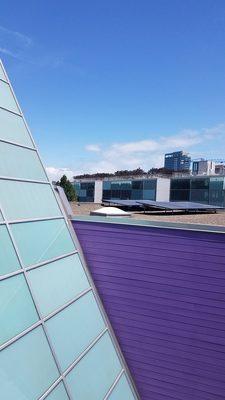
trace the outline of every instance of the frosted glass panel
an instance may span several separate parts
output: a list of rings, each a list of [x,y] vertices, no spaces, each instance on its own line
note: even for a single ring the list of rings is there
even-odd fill
[[[77,254],[48,264],[36,269],[29,271],[30,282],[41,311],[44,316],[63,305],[70,300],[77,296],[81,292],[89,287],[89,284]]]
[[[13,246],[7,230],[6,226],[2,225],[1,227],[0,225],[0,275],[4,275],[14,271],[20,269],[20,265]]]
[[[62,383],[58,385],[56,389],[54,389],[51,393],[46,399],[51,400],[68,400],[68,395],[67,397],[66,391],[63,384]]]
[[[0,79],[6,80],[6,76],[5,75],[2,68],[1,63],[0,64]]]
[[[56,353],[62,368],[64,371],[73,362],[78,358],[78,357],[88,346],[102,331],[105,327],[104,323],[97,305],[94,298],[93,294],[89,292],[74,303],[52,318],[46,322],[47,328]]]
[[[33,144],[31,140],[26,127],[23,121],[22,117],[16,115],[9,112],[5,110],[0,109],[0,139],[13,142],[30,147],[33,147]]]
[[[0,377],[1,399],[8,400],[31,400],[38,399],[51,385],[58,377],[58,372],[44,334],[42,328],[39,327],[23,337],[5,349],[0,354]]]
[[[124,374],[123,374],[113,391],[111,395],[109,396],[109,400],[120,400],[124,399],[129,400],[135,400],[136,398],[133,394],[131,390],[127,380]]]
[[[94,400],[103,399],[121,370],[121,366],[110,338],[107,332],[86,355],[81,360],[68,375],[66,378],[71,392],[74,399],[85,400],[89,399]]]
[[[57,204],[53,193],[50,185],[46,184],[42,184],[22,182],[14,181],[0,180],[0,192],[1,204],[4,211],[8,220],[14,220],[34,218],[43,218],[47,217],[60,216],[61,212]]]
[[[0,345],[24,330],[33,324],[39,319],[27,286],[24,276],[19,275],[0,281]]]
[[[47,178],[45,174],[42,166],[37,155],[37,151],[27,149],[13,145],[8,144],[0,141],[0,176],[4,176],[22,179],[27,179],[36,180],[47,181]]]
[[[7,83],[0,81],[0,107],[2,107],[14,112],[19,113],[21,113],[20,112],[17,106],[14,98],[9,85]]]
[[[59,220],[43,221],[22,223],[12,224],[11,227],[19,252],[24,264],[28,266],[42,262],[59,256],[74,251],[75,247],[72,240],[67,227],[63,219],[57,219]]]

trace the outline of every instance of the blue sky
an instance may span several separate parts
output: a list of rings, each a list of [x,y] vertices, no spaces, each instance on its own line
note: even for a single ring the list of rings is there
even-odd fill
[[[190,152],[193,157],[225,157],[225,0],[134,0],[45,1],[33,2],[28,1],[12,2],[4,0],[1,4],[0,27],[0,55],[6,67],[45,164],[54,177],[65,169],[69,175],[85,172],[112,171],[119,169],[142,167],[146,169],[161,165],[164,152],[182,149]]]

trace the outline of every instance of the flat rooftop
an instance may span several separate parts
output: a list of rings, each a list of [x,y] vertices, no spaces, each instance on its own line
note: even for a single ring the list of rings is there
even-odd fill
[[[209,214],[205,213],[197,214],[192,213],[186,214],[182,213],[166,214],[163,212],[159,212],[157,211],[145,214],[142,212],[134,211],[136,212],[132,212],[132,219],[143,221],[147,221],[151,222],[158,221],[170,223],[193,224],[197,225],[201,225],[218,226],[225,227],[225,211],[218,211],[214,214]],[[101,207],[101,204],[87,203],[77,203],[73,202],[71,204],[74,216],[89,216],[91,211],[96,210]]]

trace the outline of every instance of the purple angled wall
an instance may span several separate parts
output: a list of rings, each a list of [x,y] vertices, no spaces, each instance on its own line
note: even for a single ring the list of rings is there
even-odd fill
[[[83,249],[86,260],[98,289],[128,365],[135,381],[142,400],[225,400],[225,394],[225,234],[138,226],[113,223],[90,222],[76,220],[73,224]]]

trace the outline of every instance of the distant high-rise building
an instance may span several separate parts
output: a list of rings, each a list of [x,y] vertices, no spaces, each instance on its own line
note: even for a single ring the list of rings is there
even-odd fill
[[[175,171],[189,171],[190,169],[191,162],[191,158],[188,153],[181,151],[176,151],[178,152],[174,152],[165,154],[164,168],[168,170]]]

